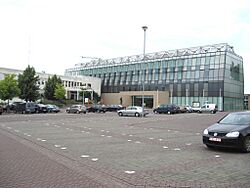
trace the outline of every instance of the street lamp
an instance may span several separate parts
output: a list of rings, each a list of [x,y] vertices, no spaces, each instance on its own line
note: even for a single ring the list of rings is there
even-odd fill
[[[144,89],[145,85],[144,87],[145,83],[144,84],[145,80],[145,70],[143,70],[143,74],[142,85],[142,91],[143,89],[142,96],[142,117],[144,117],[144,93],[145,87]],[[143,26],[142,28],[144,32],[144,37],[143,52],[143,64],[145,60],[145,54],[146,40],[146,31],[148,28],[147,26]]]

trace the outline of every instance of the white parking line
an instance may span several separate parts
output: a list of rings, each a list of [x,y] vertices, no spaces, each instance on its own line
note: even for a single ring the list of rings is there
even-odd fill
[[[98,158],[92,158],[91,160],[95,162],[99,160]]]
[[[123,171],[127,174],[134,174],[136,172],[134,171]]]
[[[174,151],[180,151],[182,149],[178,148],[174,148]]]
[[[81,155],[82,158],[89,158],[91,156],[87,155]]]

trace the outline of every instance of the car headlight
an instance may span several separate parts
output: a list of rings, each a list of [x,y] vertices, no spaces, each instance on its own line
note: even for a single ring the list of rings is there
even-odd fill
[[[233,132],[231,132],[226,134],[226,137],[238,137],[240,133],[237,131]]]
[[[208,135],[208,129],[205,129],[203,132],[204,135]]]

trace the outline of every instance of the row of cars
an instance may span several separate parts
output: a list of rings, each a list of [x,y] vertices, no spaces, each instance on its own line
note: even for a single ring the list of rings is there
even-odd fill
[[[156,114],[166,113],[164,114],[172,114],[188,112],[191,113],[191,112],[206,113],[204,112],[215,114],[218,110],[218,108],[216,104],[204,104],[203,106],[199,107],[192,107],[188,105],[184,106],[178,106],[174,104],[161,104],[160,106],[152,110]]]
[[[55,105],[49,104],[46,105],[32,102],[15,102],[17,103],[12,103],[8,105],[3,106],[0,106],[0,114],[2,114],[4,112],[10,111],[16,113],[23,113],[21,114],[28,113],[53,113],[51,112],[58,113],[60,111],[59,107]]]
[[[205,104],[201,107],[193,108],[190,106],[189,105],[185,106],[180,106],[173,104],[162,104],[155,108],[153,109],[153,113],[156,114],[173,114],[189,112],[189,113],[194,112],[204,113],[205,112],[213,113],[213,114],[217,112],[217,105],[215,104]],[[142,107],[138,106],[130,106],[126,108],[118,110],[117,112],[119,116],[134,116],[136,117],[145,116],[149,113],[147,109],[142,109]]]
[[[98,104],[94,104],[90,106],[86,107],[85,105],[81,105],[77,104],[79,105],[73,105],[67,108],[66,111],[68,113],[82,113],[86,114],[87,112],[91,112],[104,113],[109,111],[110,112],[115,112],[124,108],[123,106],[119,105],[106,105],[108,106]]]

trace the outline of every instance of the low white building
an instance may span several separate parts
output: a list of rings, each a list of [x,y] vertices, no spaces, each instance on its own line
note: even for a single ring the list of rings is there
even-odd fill
[[[87,76],[69,76],[57,75],[57,77],[60,77],[62,81],[63,86],[65,87],[66,93],[66,99],[71,99],[80,100],[83,98],[79,94],[82,89],[83,89],[96,92],[100,97],[101,95],[101,79],[99,78]],[[38,72],[36,73],[39,77],[39,80],[37,84],[38,84],[40,89],[40,93],[43,93],[45,85],[49,77],[51,78],[54,74],[48,74],[44,72],[40,73]],[[15,74],[17,76],[23,73],[23,70],[20,70],[5,68],[0,67],[0,80],[4,79],[5,75],[11,74]]]

